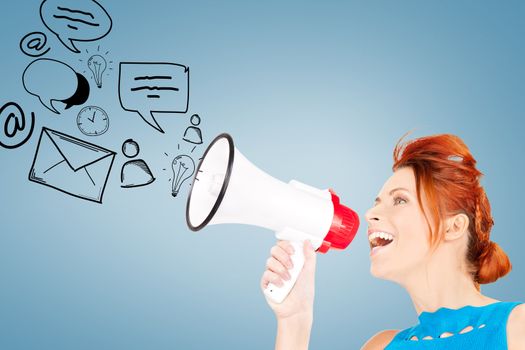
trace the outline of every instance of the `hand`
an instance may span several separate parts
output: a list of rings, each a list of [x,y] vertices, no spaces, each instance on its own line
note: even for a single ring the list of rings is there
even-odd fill
[[[314,286],[315,280],[316,254],[310,242],[305,240],[303,247],[305,258],[305,262],[302,270],[294,286],[285,300],[280,304],[275,303],[266,298],[268,304],[274,312],[278,320],[301,317],[306,317],[311,318],[313,313],[313,306],[315,290]],[[266,269],[262,276],[260,285],[263,292],[270,282],[278,286],[282,286],[283,280],[291,278],[287,270],[292,267],[291,256],[293,253],[293,246],[287,241],[279,241],[271,250],[271,257],[267,260]]]

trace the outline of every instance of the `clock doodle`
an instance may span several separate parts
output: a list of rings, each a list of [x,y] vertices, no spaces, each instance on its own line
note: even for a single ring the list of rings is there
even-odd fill
[[[88,136],[98,136],[104,134],[108,130],[109,126],[109,118],[106,112],[102,108],[95,106],[87,106],[82,109],[78,114],[77,119],[77,125],[82,133]]]

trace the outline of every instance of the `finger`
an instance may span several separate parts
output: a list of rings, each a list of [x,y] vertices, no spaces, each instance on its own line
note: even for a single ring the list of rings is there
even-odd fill
[[[316,253],[310,240],[305,240],[303,245],[303,249],[304,253],[306,259],[315,259],[316,257]]]
[[[284,249],[278,245],[272,247],[271,251],[271,255],[287,268],[290,269],[293,267],[293,264],[290,256],[288,252]]]
[[[293,255],[294,252],[294,248],[290,241],[283,240],[279,240],[277,243],[277,245],[284,249],[289,255]]]
[[[287,268],[280,262],[271,256],[267,261],[266,266],[269,270],[280,275],[284,280],[289,280],[291,277],[290,273],[289,273]]]
[[[269,270],[266,270],[263,274],[261,281],[261,286],[263,290],[267,288],[269,283],[273,283],[275,285],[279,287],[283,287],[283,282],[279,275]]]
[[[305,259],[305,261],[303,269],[311,271],[312,269],[315,273],[315,268],[317,256],[315,250],[312,245],[310,241],[306,240],[304,243],[303,248]]]

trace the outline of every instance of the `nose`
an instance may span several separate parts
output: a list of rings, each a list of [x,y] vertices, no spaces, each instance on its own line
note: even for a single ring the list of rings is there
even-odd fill
[[[378,212],[378,205],[375,206],[367,210],[365,214],[365,218],[369,225],[373,222],[376,222],[380,220],[380,216]]]

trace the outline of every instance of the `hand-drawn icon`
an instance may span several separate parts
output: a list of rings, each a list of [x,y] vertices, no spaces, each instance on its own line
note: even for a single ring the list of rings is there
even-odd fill
[[[188,109],[189,97],[189,68],[183,65],[171,63],[147,63],[121,62],[119,72],[119,98],[122,108],[127,111],[136,112],[140,115],[145,122],[162,133],[164,132],[155,119],[154,113],[186,113]]]
[[[53,59],[40,58],[30,63],[23,72],[22,78],[24,87],[27,92],[39,98],[40,102],[51,111],[60,115],[60,112],[53,106],[53,101],[59,101],[65,104],[65,110],[74,105],[80,105],[86,102],[89,96],[90,89],[89,84],[84,76],[74,71],[71,67],[64,63]]]
[[[121,188],[131,188],[145,186],[150,184],[156,180],[145,161],[141,159],[127,161],[122,167],[121,172]],[[134,158],[139,154],[140,150],[138,143],[131,139],[127,139],[122,146],[122,151],[125,156],[129,158]]]
[[[106,112],[102,108],[95,106],[86,106],[78,113],[77,118],[77,125],[79,129],[84,135],[89,136],[98,136],[104,134],[108,130],[109,126],[109,118]]]
[[[5,118],[3,132],[4,133],[0,133],[0,146],[9,149],[18,148],[27,142],[31,136],[33,132],[35,121],[35,115],[33,111],[31,114],[31,120],[28,127],[26,129],[26,120],[24,112],[18,104],[14,102],[8,102],[0,108],[0,122]],[[25,136],[20,136],[15,138],[16,135],[24,131],[25,129]]]
[[[195,164],[192,157],[184,154],[181,154],[171,161],[171,171],[172,175],[168,180],[171,184],[171,192],[173,197],[176,197],[179,192],[180,187],[185,180],[187,180],[186,175],[181,183],[180,178],[177,182],[177,175],[181,173],[178,168],[176,169],[177,165],[178,166],[182,167],[182,172],[191,170],[192,175],[195,170]],[[181,164],[177,164],[179,156],[185,164],[184,166]],[[193,154],[193,153],[197,146],[193,146],[193,147],[189,153]],[[171,159],[171,157],[168,153],[164,152],[164,154],[167,158]],[[176,146],[179,153],[181,148],[180,143]],[[193,164],[193,170],[188,160],[188,157],[191,161],[191,164]],[[162,171],[168,171],[168,168],[163,168]],[[185,170],[184,168],[185,166],[189,170]],[[199,160],[202,160],[202,156]],[[189,185],[192,186],[191,182]],[[191,174],[188,176],[191,177]]]
[[[175,157],[172,163],[173,176],[172,189],[172,196],[175,197],[177,196],[183,183],[187,180],[191,178],[195,170],[195,164],[192,158],[187,155],[180,155]]]
[[[96,145],[44,127],[42,130],[29,176],[29,180],[52,188],[75,197],[95,202],[102,203],[102,199],[116,153]]]
[[[45,34],[41,32],[31,32],[24,36],[21,40],[19,45],[22,52],[27,55],[33,57],[39,57],[46,54],[50,49],[50,47],[46,47],[47,38]]]
[[[98,88],[102,88],[102,78],[103,74],[107,67],[107,63],[103,56],[98,55],[94,55],[89,58],[88,63],[88,67],[91,71],[94,79]]]
[[[106,51],[103,55],[100,51],[100,44],[97,48],[97,54],[91,55],[87,49],[86,52],[89,56],[89,59],[87,59],[87,64],[84,65],[91,71],[91,76],[95,81],[98,88],[101,88],[104,75],[108,76],[110,74],[106,73],[113,70],[112,65],[113,61],[107,58],[109,51]],[[83,58],[78,60],[81,62],[84,62]],[[84,70],[83,73],[87,73]]]
[[[74,41],[79,41],[84,42],[95,41],[104,37],[111,31],[112,25],[112,21],[109,15],[103,7],[96,0],[44,0],[40,7],[40,16],[45,26],[58,37],[58,38],[71,52],[80,53],[80,50],[75,46]]]
[[[190,121],[192,125],[187,128],[184,133],[183,140],[190,143],[197,144],[203,144],[201,129],[197,127],[200,123],[201,120],[198,114],[194,114],[193,116],[192,114]]]

